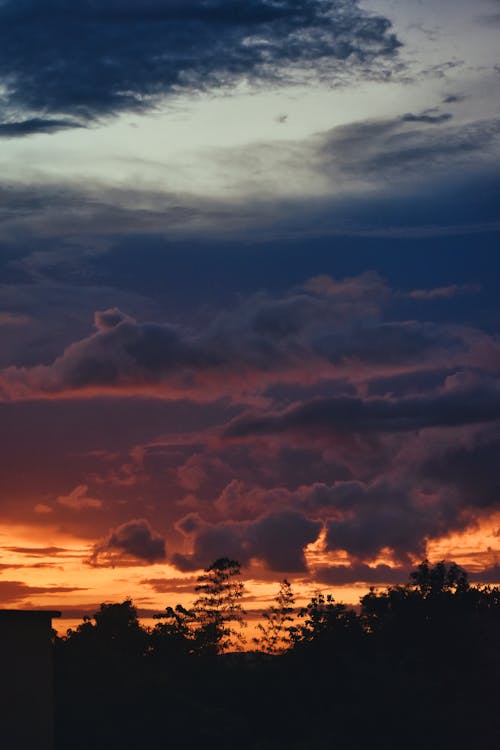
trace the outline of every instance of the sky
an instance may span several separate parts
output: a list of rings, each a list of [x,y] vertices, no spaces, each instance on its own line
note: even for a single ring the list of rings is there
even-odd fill
[[[64,626],[106,602],[132,597],[144,617],[178,601],[189,602],[198,573],[221,555],[239,560],[249,587],[247,607],[262,607],[286,576],[302,597],[326,588],[339,600],[355,602],[369,586],[404,582],[413,566],[424,558],[456,560],[479,582],[500,582],[500,487],[497,470],[500,441],[500,73],[498,0],[365,0],[0,0],[0,607],[62,609]]]

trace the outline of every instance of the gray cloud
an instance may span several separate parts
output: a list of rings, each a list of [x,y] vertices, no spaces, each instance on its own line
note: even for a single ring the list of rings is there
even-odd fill
[[[406,115],[396,119],[363,121],[339,127],[318,136],[313,152],[313,158],[317,159],[318,167],[337,176],[353,177],[358,176],[366,181],[397,178],[408,181],[410,174],[413,180],[422,181],[429,178],[430,170],[446,175],[454,172],[458,166],[486,164],[489,159],[498,157],[499,150],[500,120],[496,119],[475,121],[458,125],[446,125],[451,117],[424,113],[420,115]],[[440,124],[439,128],[428,128],[427,124]],[[425,172],[419,172],[425,166]]]

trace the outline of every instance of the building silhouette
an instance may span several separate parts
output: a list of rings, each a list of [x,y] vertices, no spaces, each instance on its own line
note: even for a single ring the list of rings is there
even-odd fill
[[[54,661],[51,618],[60,617],[60,612],[50,611],[0,610],[0,741],[3,748],[19,750],[54,750]]]

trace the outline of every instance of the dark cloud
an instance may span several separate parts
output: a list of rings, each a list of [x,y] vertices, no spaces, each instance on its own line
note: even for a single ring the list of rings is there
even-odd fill
[[[25,137],[34,134],[49,134],[64,130],[82,127],[82,125],[76,121],[69,119],[46,119],[38,117],[16,121],[0,122],[0,138],[14,138]]]
[[[496,585],[500,584],[500,566],[499,564],[487,567],[480,571],[475,571],[469,574],[469,579],[473,582],[477,582],[481,584],[490,585]],[[500,15],[499,20],[500,22]]]
[[[368,397],[375,396],[389,397],[389,398],[409,396],[434,391],[445,383],[447,376],[453,376],[455,369],[439,369],[421,370],[371,379],[367,386],[366,394]]]
[[[6,398],[12,398],[95,389],[147,390],[161,385],[166,395],[198,392],[202,398],[213,397],[214,391],[227,390],[227,377],[249,388],[256,376],[263,380],[277,378],[273,373],[281,373],[281,377],[299,379],[305,361],[327,363],[333,344],[325,332],[325,328],[345,330],[368,316],[377,315],[389,293],[379,275],[367,273],[338,283],[331,278],[327,289],[325,280],[313,280],[311,288],[294,290],[280,297],[272,297],[263,293],[247,299],[235,310],[219,313],[197,331],[166,323],[139,323],[116,308],[95,314],[96,333],[73,344],[50,366],[41,365],[30,368],[6,368],[0,375]],[[346,351],[347,356],[351,355],[351,335],[338,334]]]
[[[437,321],[431,324],[406,318],[439,305],[463,304],[466,276],[436,275],[426,289],[426,277],[405,268],[406,279],[392,288],[375,272],[339,279],[322,275],[284,291],[241,296],[238,306],[209,315],[203,309],[189,328],[169,322],[139,323],[113,303],[95,317],[96,332],[71,345],[55,363],[2,371],[2,381],[26,385],[26,396],[39,398],[41,382],[57,400],[0,404],[5,436],[0,477],[3,517],[19,518],[21,511],[41,525],[65,523],[63,527],[93,541],[111,528],[95,549],[93,564],[126,565],[171,561],[184,571],[199,570],[224,553],[247,564],[257,561],[270,570],[307,573],[303,550],[324,528],[327,553],[343,550],[366,582],[391,582],[390,571],[362,568],[383,558],[406,570],[409,556],[425,556],[428,542],[483,521],[499,506],[496,464],[500,402],[497,376],[500,359],[494,319],[488,320],[488,331]],[[103,498],[100,512],[74,514],[68,510],[93,501]],[[154,398],[137,398],[144,382],[162,386]],[[203,398],[225,397],[210,406],[186,400],[200,391]],[[52,518],[34,516],[35,502],[53,507]],[[169,387],[173,398],[186,397],[185,403],[162,400]],[[333,579],[349,581],[347,571],[332,571]],[[120,525],[124,518],[140,519],[146,506],[148,518]],[[30,455],[30,473],[26,474],[26,455]]]
[[[414,321],[396,322],[375,322],[370,324],[367,320],[364,325],[341,328],[330,333],[326,332],[315,344],[319,353],[330,361],[339,364],[350,359],[373,365],[381,364],[394,365],[415,362],[438,352],[444,346],[451,351],[463,348],[463,338],[459,333],[429,324]]]
[[[395,561],[406,565],[410,563],[409,554],[424,556],[428,539],[438,538],[453,529],[460,530],[466,527],[470,520],[464,512],[465,504],[457,495],[445,488],[424,491],[421,484],[410,478],[408,469],[402,476],[389,478],[389,474],[370,483],[355,481],[337,483],[332,486],[317,485],[310,488],[301,498],[300,505],[311,516],[326,519],[326,550],[346,551],[351,559],[361,561],[375,560],[384,551],[389,551]]]
[[[46,114],[58,117],[62,113],[83,121],[127,110],[141,111],[151,107],[163,96],[183,91],[222,88],[243,79],[273,81],[299,70],[334,71],[338,66],[348,71],[361,63],[365,70],[374,60],[373,75],[383,60],[394,55],[399,45],[387,19],[362,10],[356,0],[251,0],[243,4],[237,0],[213,0],[209,3],[198,0],[130,0],[118,3],[113,0],[79,0],[78,4],[64,0],[48,0],[42,5],[34,0],[5,0],[0,7],[0,78],[5,84],[4,107],[13,112],[38,113],[28,119],[34,124],[39,120],[42,131],[46,128]]]
[[[500,388],[487,386],[421,396],[395,399],[377,398],[366,399],[347,397],[314,400],[273,415],[238,417],[225,431],[226,438],[242,438],[251,436],[292,432],[311,434],[408,432],[433,427],[455,427],[472,424],[500,421]]]
[[[474,439],[462,444],[456,442],[446,445],[439,450],[430,450],[428,454],[423,456],[422,461],[421,472],[424,477],[434,480],[445,486],[453,487],[461,493],[468,505],[474,508],[486,510],[497,507],[500,503],[500,476],[497,465],[500,452],[500,433],[496,428],[489,431],[482,432]]]
[[[380,564],[372,566],[362,563],[355,563],[348,565],[333,565],[320,567],[314,571],[314,578],[317,582],[339,586],[361,584],[377,586],[400,585],[407,583],[413,566],[391,566],[384,564]],[[479,571],[468,572],[468,577],[471,582],[476,582],[480,584],[486,584],[497,585],[500,581],[500,565],[495,565]]]
[[[6,400],[104,394],[108,393],[136,395],[141,393],[169,399],[187,396],[201,400],[210,400],[230,393],[236,399],[261,391],[275,383],[311,384],[313,371],[315,381],[332,378],[346,382],[356,371],[361,378],[375,375],[375,368],[383,372],[391,368],[442,368],[445,364],[465,367],[471,359],[474,349],[481,348],[483,360],[498,358],[498,347],[493,339],[477,330],[412,321],[395,322],[382,320],[383,309],[392,295],[378,274],[367,273],[341,281],[320,277],[312,280],[302,289],[293,289],[279,296],[260,294],[243,299],[235,309],[214,314],[212,319],[190,328],[168,323],[140,323],[116,308],[95,314],[96,332],[70,345],[52,364],[29,367],[9,367],[0,371],[0,395]],[[345,410],[354,405],[355,400],[345,401]]]
[[[353,487],[350,502],[352,509],[345,518],[327,522],[326,544],[329,550],[346,550],[349,555],[359,559],[374,560],[385,550],[390,550],[395,560],[409,564],[411,554],[421,557],[425,555],[427,541],[447,534],[453,526],[456,530],[462,530],[468,526],[467,520],[460,521],[460,510],[455,510],[452,500],[446,501],[440,500],[431,508],[426,508],[424,503],[419,503],[413,494],[399,487],[389,487],[382,484],[367,488]]]
[[[190,514],[179,522],[177,526],[184,534],[192,539],[193,551],[191,555],[175,554],[171,561],[181,570],[188,571],[203,568],[222,555],[237,559],[243,564],[247,564],[252,560],[262,560],[270,570],[284,572],[305,572],[306,566],[303,548],[316,540],[322,526],[320,522],[309,519],[301,513],[290,511],[281,511],[263,516],[251,522],[210,524],[204,521],[196,514]]]
[[[165,540],[161,535],[154,531],[147,519],[135,519],[127,522],[110,531],[106,537],[95,545],[90,562],[94,565],[106,565],[135,564],[139,563],[150,564],[166,560]]]
[[[350,565],[331,565],[318,568],[314,572],[314,578],[317,582],[339,586],[357,584],[381,585],[382,586],[407,583],[411,568],[402,566],[391,566],[384,564],[380,564],[373,566],[361,563],[354,563]]]
[[[409,113],[402,116],[402,122],[410,122],[428,124],[440,124],[448,121],[452,119],[453,115],[449,113],[440,113],[424,112],[419,114]]]
[[[266,516],[254,523],[249,525],[247,532],[247,539],[250,546],[252,557],[264,560],[271,570],[300,572],[307,570],[304,554],[304,548],[316,540],[321,529],[321,523],[312,520],[298,513],[284,511]]]
[[[7,551],[32,557],[65,556],[65,554],[70,552],[70,550],[59,547],[51,546],[49,547],[4,547]]]
[[[448,95],[443,99],[443,103],[448,104],[452,104],[460,102],[464,100],[466,98],[462,95],[457,95],[451,94],[449,95]]]
[[[14,581],[2,580],[0,583],[0,603],[6,604],[19,602],[29,597],[33,596],[49,594],[61,594],[72,593],[78,591],[84,591],[88,589],[77,587],[51,586],[31,586],[19,581]]]
[[[193,592],[197,583],[197,577],[184,576],[181,578],[166,578],[144,579],[140,581],[141,585],[145,585],[150,587],[157,593],[179,594],[181,592]]]

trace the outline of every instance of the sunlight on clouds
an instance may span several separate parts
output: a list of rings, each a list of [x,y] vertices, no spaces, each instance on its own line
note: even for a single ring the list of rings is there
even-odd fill
[[[317,134],[351,122],[380,117],[380,100],[384,99],[384,116],[397,117],[404,110],[435,105],[435,94],[407,84],[373,81],[342,88],[319,85],[308,88],[292,87],[279,91],[263,91],[226,96],[207,95],[177,99],[157,111],[139,116],[126,114],[91,127],[60,132],[57,139],[35,134],[28,139],[14,139],[4,144],[0,160],[4,179],[54,182],[68,180],[75,185],[79,180],[82,186],[96,182],[116,186],[134,185],[134,189],[184,192],[188,194],[226,197],[266,189],[283,195],[329,193],[329,179],[322,186],[320,174],[303,161],[300,142]],[[298,150],[296,160],[293,155],[294,142]]]
[[[442,539],[432,540],[428,543],[428,553],[430,561],[435,561],[443,559],[455,561],[471,573],[477,573],[486,568],[500,564],[500,513],[496,513],[485,519],[478,521],[477,526],[471,528],[462,533],[453,533]]]

